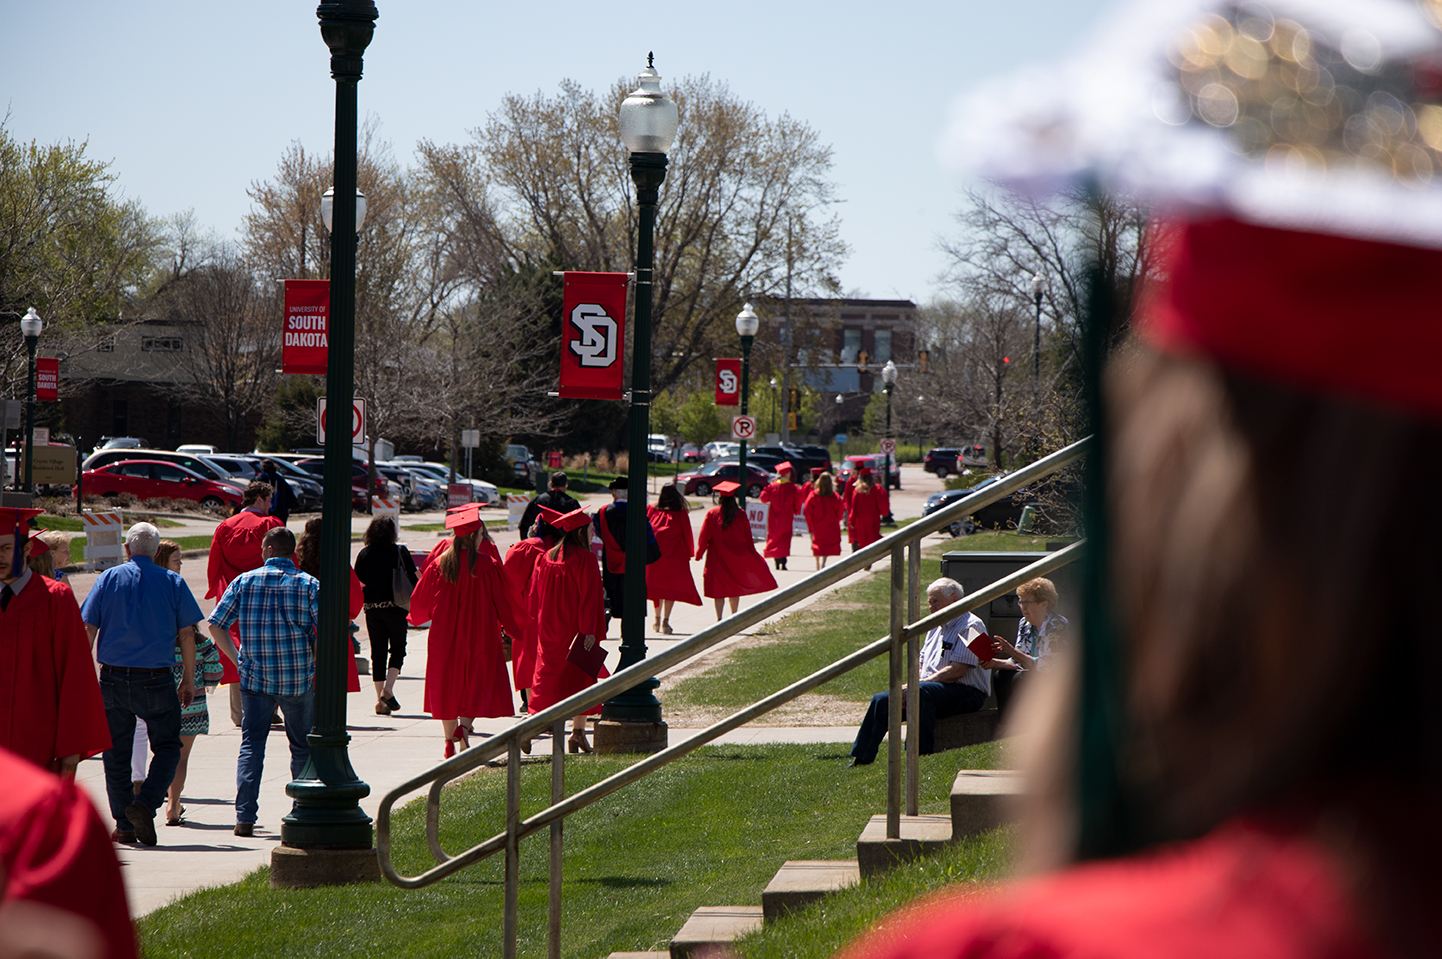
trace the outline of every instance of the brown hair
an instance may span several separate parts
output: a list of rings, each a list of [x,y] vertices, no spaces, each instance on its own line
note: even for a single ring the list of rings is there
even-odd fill
[[[553,561],[559,561],[565,556],[576,550],[589,551],[592,525],[587,523],[581,526],[565,532],[557,543],[548,552],[548,557]]]
[[[656,508],[662,510],[685,512],[689,508],[678,486],[674,482],[662,486],[657,498]]]
[[[274,548],[278,557],[293,558],[296,550],[296,539],[292,531],[283,526],[278,526],[267,531],[262,540],[262,548]],[[318,543],[313,547],[318,554]],[[310,520],[307,524],[307,533],[309,533]],[[318,519],[313,521],[319,523]]]
[[[835,496],[834,484],[830,473],[822,473],[815,481],[814,488],[816,495],[827,496]]]
[[[159,543],[153,561],[156,566],[168,569],[169,562],[173,555],[181,551],[181,547],[177,542],[163,538]]]
[[[723,529],[729,528],[739,511],[739,508],[734,494],[720,496],[719,505],[721,512],[721,525]]]
[[[320,572],[320,542],[323,519],[319,515],[307,519],[296,547],[294,559],[297,568],[314,576],[319,580]]]
[[[252,481],[246,487],[243,494],[242,507],[249,507],[262,498],[272,497],[275,489],[268,483],[261,481]]]
[[[368,547],[396,544],[397,539],[397,532],[394,518],[388,515],[382,515],[372,519],[364,535],[364,545]]]
[[[451,584],[457,583],[462,570],[461,555],[464,554],[466,558],[465,570],[474,577],[477,566],[478,550],[477,546],[478,536],[484,533],[483,523],[480,530],[453,537],[448,546],[435,561],[443,578]]]
[[[863,475],[858,471],[856,481],[854,485],[854,490],[863,494],[868,494],[873,489],[874,484],[869,475]]]
[[[1042,577],[1037,577],[1023,583],[1015,588],[1018,597],[1032,601],[1046,602],[1049,611],[1054,611],[1058,601],[1058,594],[1054,583],[1049,579]]]

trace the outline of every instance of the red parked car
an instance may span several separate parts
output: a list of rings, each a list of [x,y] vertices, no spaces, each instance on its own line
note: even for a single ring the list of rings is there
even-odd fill
[[[357,511],[365,512],[368,508],[366,493],[366,483],[369,473],[367,464],[356,461],[352,462],[352,508]],[[295,465],[320,479],[324,476],[324,458],[309,458],[295,461]],[[389,482],[378,470],[376,477],[373,497],[389,498]]]
[[[82,473],[84,493],[112,497],[128,492],[142,500],[156,498],[186,499],[196,501],[205,509],[234,508],[242,503],[242,494],[231,486],[210,480],[178,464],[157,460],[124,460]]]
[[[697,472],[680,474],[675,479],[676,484],[682,487],[684,495],[691,496],[698,495],[702,496],[709,495],[716,483],[726,480],[738,481],[739,477],[739,462],[731,461],[719,461],[708,465]],[[770,474],[748,462],[747,469],[750,480],[748,495],[753,498],[758,497],[765,486],[776,478],[774,474]]]

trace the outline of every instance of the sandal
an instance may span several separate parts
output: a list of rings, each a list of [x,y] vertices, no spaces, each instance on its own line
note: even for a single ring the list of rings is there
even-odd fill
[[[184,816],[186,811],[186,807],[182,805],[177,816],[173,817],[173,818],[167,815],[166,822],[166,826],[174,826],[181,825],[184,821]]]
[[[470,737],[473,733],[473,729],[467,725],[458,723],[456,729],[457,742],[461,743],[460,749],[463,751],[470,748],[469,741]]]
[[[586,739],[583,732],[579,738],[573,735],[567,739],[567,743],[569,752],[574,754],[579,752],[589,754],[593,752],[593,748]]]

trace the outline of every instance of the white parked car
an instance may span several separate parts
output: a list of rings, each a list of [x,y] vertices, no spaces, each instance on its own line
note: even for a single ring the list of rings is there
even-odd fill
[[[215,446],[207,444],[186,444],[177,447],[175,452],[205,455],[214,455],[220,451]]]

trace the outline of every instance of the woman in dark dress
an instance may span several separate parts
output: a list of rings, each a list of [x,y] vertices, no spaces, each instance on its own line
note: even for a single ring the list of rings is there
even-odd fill
[[[405,605],[398,605],[394,591],[396,570],[401,570],[413,588],[418,578],[415,564],[407,548],[398,544],[395,520],[388,515],[372,519],[365,534],[364,545],[356,559],[354,569],[363,589],[365,621],[371,648],[371,665],[377,700],[375,711],[378,715],[387,715],[402,708],[394,695],[394,687],[405,658],[409,597],[404,597]]]

